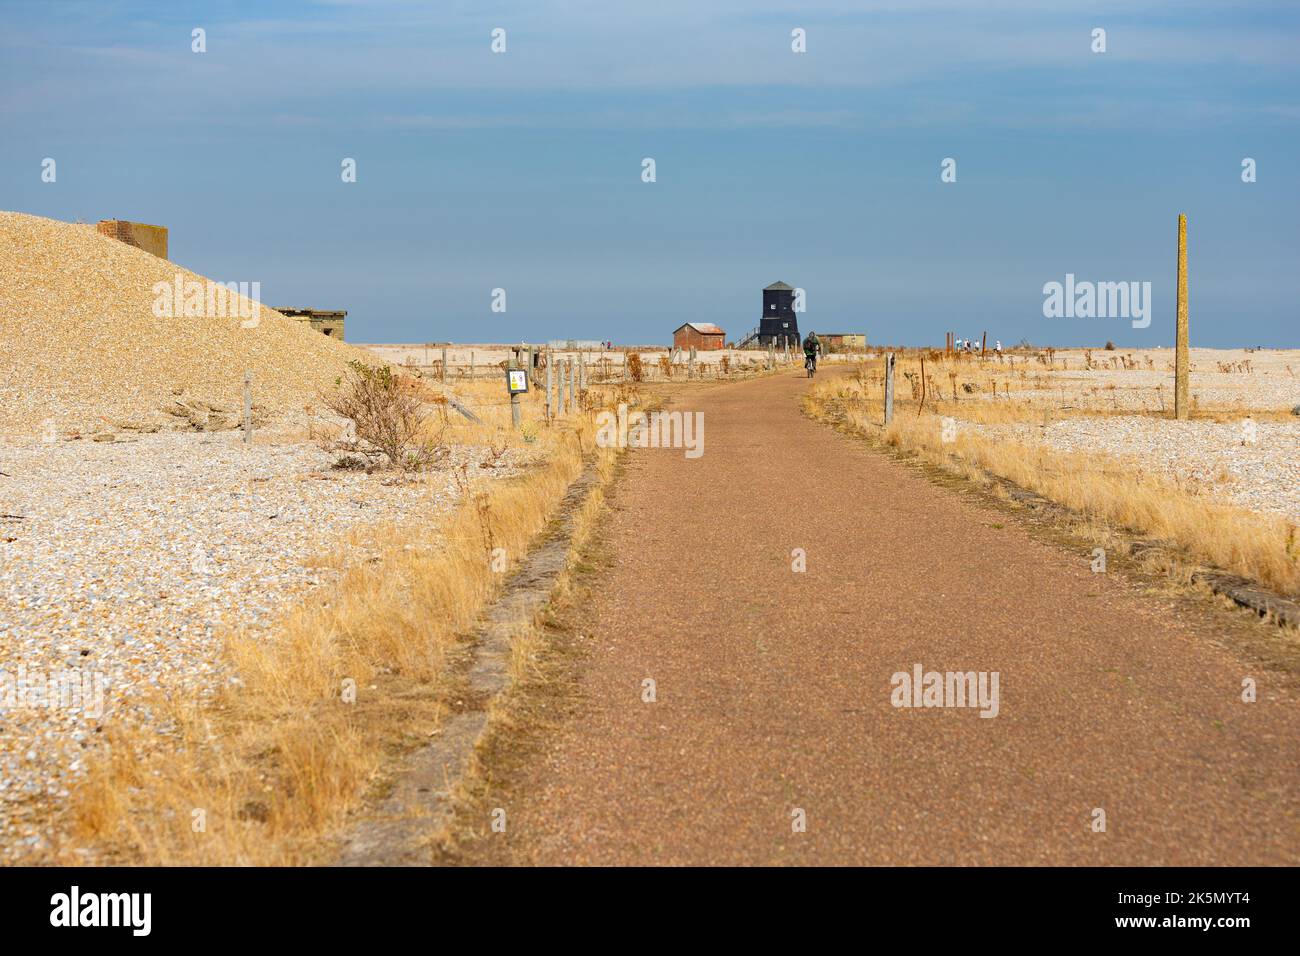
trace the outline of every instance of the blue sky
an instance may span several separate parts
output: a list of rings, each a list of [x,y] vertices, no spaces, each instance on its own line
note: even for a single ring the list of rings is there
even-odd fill
[[[168,225],[173,260],[220,281],[261,281],[265,303],[347,309],[350,341],[531,341],[575,337],[662,344],[681,321],[712,320],[736,335],[758,323],[761,287],[778,278],[808,291],[804,328],[866,332],[873,343],[942,344],[944,331],[1050,344],[1171,345],[1176,214],[1189,214],[1193,344],[1300,346],[1295,274],[1300,258],[1300,5],[1290,3],[899,0],[895,2],[473,2],[0,2],[0,208],[65,219],[125,218]],[[1126,319],[1044,319],[1042,286],[1070,274],[1096,281],[1151,281],[1152,326],[1135,330]],[[341,182],[342,158],[357,159],[357,183]],[[939,181],[944,157],[957,159],[957,182]],[[193,28],[207,30],[207,53],[190,52]],[[57,183],[40,181],[43,158],[57,159]],[[508,52],[492,54],[490,32],[504,27]],[[642,158],[656,159],[657,183],[641,182]],[[1241,182],[1242,158],[1257,161],[1258,182]],[[793,28],[807,31],[807,53],[790,52]],[[495,287],[507,289],[507,312],[489,310]],[[1092,53],[1092,29],[1106,29],[1107,53]]]

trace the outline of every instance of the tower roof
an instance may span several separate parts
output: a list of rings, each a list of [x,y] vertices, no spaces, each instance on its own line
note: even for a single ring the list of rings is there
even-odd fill
[[[793,291],[793,287],[781,281],[778,281],[766,287],[765,287],[763,291]]]

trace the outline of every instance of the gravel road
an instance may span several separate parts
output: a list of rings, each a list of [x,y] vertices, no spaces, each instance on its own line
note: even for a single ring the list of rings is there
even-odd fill
[[[469,861],[557,864],[1295,864],[1300,861],[1300,718],[1295,677],[1252,662],[1203,620],[1171,616],[1172,600],[1138,592],[1121,578],[1091,573],[1088,555],[1051,546],[990,505],[945,487],[801,415],[796,401],[807,380],[782,376],[696,393],[679,405],[706,414],[706,453],[693,461],[670,449],[633,450],[606,529],[613,563],[598,575],[579,627],[589,651],[577,683],[578,710],[502,792],[509,827],[465,847]],[[980,672],[999,675],[997,707],[903,707],[894,674],[927,671]],[[1257,681],[1258,701],[1243,702],[1243,678]],[[792,549],[806,551],[806,572],[792,571]],[[655,681],[655,701],[644,701],[646,679]]]

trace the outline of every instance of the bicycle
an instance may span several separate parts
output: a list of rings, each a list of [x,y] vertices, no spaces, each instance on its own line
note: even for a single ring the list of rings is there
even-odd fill
[[[805,364],[807,375],[810,379],[814,377],[816,370],[816,358],[813,354],[806,357]]]

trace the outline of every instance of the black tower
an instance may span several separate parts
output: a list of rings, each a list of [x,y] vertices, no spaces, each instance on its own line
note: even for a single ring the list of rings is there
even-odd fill
[[[759,325],[759,344],[765,347],[773,341],[778,349],[784,348],[787,343],[793,349],[797,349],[801,341],[794,309],[794,288],[779,280],[763,289],[763,310]]]

